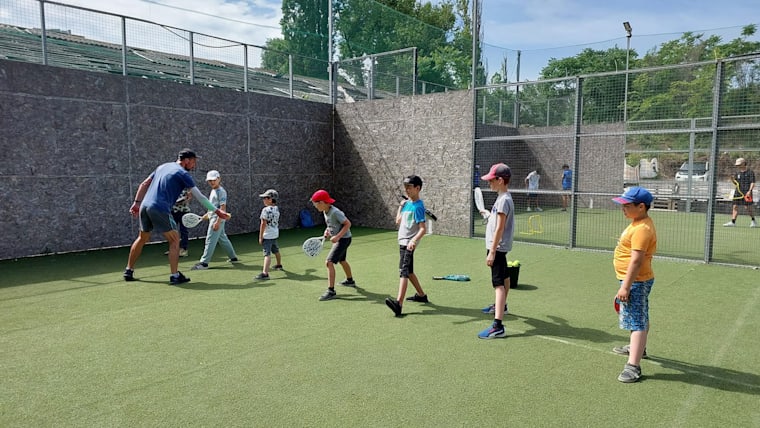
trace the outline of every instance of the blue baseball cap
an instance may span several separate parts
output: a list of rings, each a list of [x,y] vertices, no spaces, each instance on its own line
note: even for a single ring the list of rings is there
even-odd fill
[[[620,196],[612,199],[615,203],[622,204],[627,204],[632,203],[636,204],[643,203],[648,206],[650,205],[653,200],[652,194],[646,189],[642,187],[635,186],[630,188],[624,193]]]

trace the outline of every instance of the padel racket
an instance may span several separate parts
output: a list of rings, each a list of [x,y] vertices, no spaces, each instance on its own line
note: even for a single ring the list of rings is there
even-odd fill
[[[613,300],[613,307],[615,311],[615,312],[619,314],[620,310],[621,301],[620,303],[620,301],[616,296]]]
[[[322,250],[325,240],[325,236],[308,238],[302,245],[302,249],[305,254],[310,257],[314,257],[318,255]]]
[[[198,215],[194,213],[187,213],[182,216],[182,224],[186,227],[191,228],[195,227],[200,224],[203,220],[203,216]]]
[[[435,280],[446,280],[463,282],[470,281],[470,277],[468,275],[460,274],[449,274],[451,275],[439,276],[433,276],[434,281]]]
[[[741,191],[740,186],[738,182],[735,178],[732,178],[732,182],[734,186],[734,190],[733,188],[730,195],[730,199],[735,200],[741,200],[743,199],[748,202],[752,202],[752,195],[750,194],[746,195]]]
[[[485,208],[483,195],[480,187],[475,187],[473,191],[474,193],[474,199],[476,207],[482,216],[484,220],[489,218],[490,214]]]

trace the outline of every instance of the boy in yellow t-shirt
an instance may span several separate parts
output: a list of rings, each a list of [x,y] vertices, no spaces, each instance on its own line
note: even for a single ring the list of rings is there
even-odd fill
[[[628,361],[618,378],[619,382],[628,383],[637,382],[641,376],[640,360],[644,357],[649,327],[649,307],[648,298],[654,282],[654,275],[651,264],[656,248],[657,239],[654,224],[648,214],[653,198],[649,191],[641,187],[631,187],[622,195],[612,200],[621,205],[625,217],[630,219],[631,223],[622,233],[615,248],[613,264],[619,284],[619,288],[615,297],[620,303],[619,322],[620,328],[631,331],[629,345],[613,348],[614,352],[628,356]]]

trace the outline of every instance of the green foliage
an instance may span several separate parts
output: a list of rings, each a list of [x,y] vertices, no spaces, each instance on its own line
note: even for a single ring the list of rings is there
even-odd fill
[[[448,87],[466,88],[471,82],[472,23],[469,14],[469,0],[447,0],[436,5],[428,1],[423,3],[416,0],[332,0],[334,9],[335,51],[340,58],[353,58],[414,47],[418,49],[418,79],[434,84],[433,90]],[[262,62],[265,68],[281,73],[288,73],[288,57],[282,53],[293,54],[294,73],[314,77],[327,78],[329,50],[329,0],[283,0],[283,16],[281,23],[284,38],[268,40],[266,47],[275,51],[264,51]],[[404,72],[410,80],[413,70],[407,58],[400,58],[397,65],[383,65],[390,69],[401,69],[405,66]],[[347,70],[351,80],[363,85],[364,77],[362,67],[358,66]],[[485,82],[485,72],[480,66],[479,75]]]

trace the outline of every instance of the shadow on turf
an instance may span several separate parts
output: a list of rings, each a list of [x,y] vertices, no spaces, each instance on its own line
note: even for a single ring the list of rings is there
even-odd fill
[[[650,355],[648,359],[667,369],[678,371],[681,373],[659,373],[644,376],[649,380],[659,380],[679,382],[725,391],[736,392],[754,395],[760,395],[760,376],[757,374],[718,367],[695,364]]]

